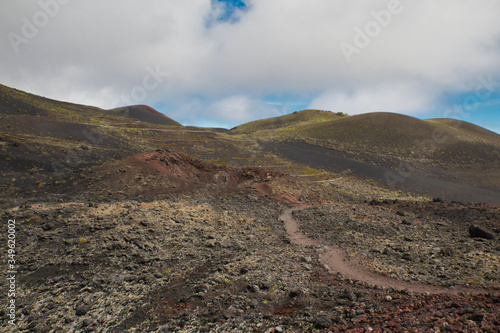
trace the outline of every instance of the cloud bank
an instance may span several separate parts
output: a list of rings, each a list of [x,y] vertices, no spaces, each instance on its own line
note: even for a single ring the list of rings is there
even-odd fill
[[[335,0],[258,0],[238,1],[182,0],[137,2],[129,0],[113,1],[38,0],[40,1],[6,1],[0,14],[2,37],[0,41],[0,83],[53,98],[108,108],[123,105],[127,96],[135,103],[150,104],[179,121],[192,124],[202,121],[215,122],[229,126],[258,118],[276,116],[283,110],[275,102],[287,103],[292,99],[310,107],[345,112],[351,114],[374,111],[390,111],[416,115],[435,111],[436,117],[454,101],[446,96],[458,96],[473,91],[480,77],[491,75],[500,82],[500,1],[444,0],[440,1],[382,0],[343,1]],[[162,81],[147,79],[151,68],[162,74]]]

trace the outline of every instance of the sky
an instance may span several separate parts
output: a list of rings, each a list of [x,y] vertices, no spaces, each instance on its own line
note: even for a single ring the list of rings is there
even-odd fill
[[[277,116],[308,108],[355,114],[378,111],[396,112],[420,118],[454,118],[468,121],[500,133],[500,1],[494,0],[357,0],[161,0],[136,1],[128,0],[22,0],[2,0],[0,18],[0,83],[29,92],[55,99],[96,106],[106,109],[133,104],[147,104],[185,125],[224,127],[229,128],[248,121]]]

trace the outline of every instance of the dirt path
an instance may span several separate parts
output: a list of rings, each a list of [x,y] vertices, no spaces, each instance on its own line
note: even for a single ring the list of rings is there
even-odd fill
[[[332,273],[339,273],[348,278],[359,281],[376,285],[380,287],[391,288],[397,290],[405,290],[419,293],[442,294],[456,295],[460,293],[481,294],[488,293],[499,294],[499,291],[489,289],[473,288],[458,286],[449,288],[422,283],[412,283],[403,281],[379,274],[362,265],[362,263],[349,257],[345,250],[335,245],[323,245],[320,240],[310,238],[301,230],[298,222],[293,218],[292,212],[309,207],[305,205],[297,205],[296,207],[285,210],[278,218],[285,223],[284,225],[290,239],[293,244],[305,245],[322,247],[324,251],[320,254],[320,261],[328,267]]]

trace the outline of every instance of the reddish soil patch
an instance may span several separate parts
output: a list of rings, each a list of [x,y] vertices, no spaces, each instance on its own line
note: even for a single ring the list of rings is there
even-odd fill
[[[302,202],[301,201],[301,196],[293,196],[289,194],[285,193],[283,193],[281,194],[275,195],[273,198],[281,202],[295,204],[301,207],[301,205],[304,205],[303,209],[304,208],[306,207],[304,203]]]
[[[247,167],[248,168],[238,168],[228,167],[205,163],[200,160],[194,159],[184,154],[173,152],[166,150],[158,150],[150,156],[150,158],[145,161],[149,161],[157,171],[164,172],[173,177],[177,177],[186,182],[195,183],[213,184],[224,187],[235,187],[241,184],[254,184],[254,187],[267,194],[272,193],[272,188],[270,184],[264,182],[283,175],[279,172],[267,171],[263,169]]]
[[[271,184],[269,183],[258,183],[250,185],[250,186],[258,190],[261,194],[266,195],[271,195],[273,192],[273,188]]]
[[[131,195],[154,195],[177,192],[188,192],[192,190],[201,188],[222,189],[253,187],[263,194],[272,194],[273,190],[270,180],[285,176],[281,173],[252,167],[242,168],[228,167],[205,163],[199,160],[192,158],[185,154],[166,150],[158,150],[154,152],[138,154],[123,160],[112,163],[99,168],[96,179],[90,181],[94,183],[89,187],[100,190],[105,189],[109,192],[120,192]]]

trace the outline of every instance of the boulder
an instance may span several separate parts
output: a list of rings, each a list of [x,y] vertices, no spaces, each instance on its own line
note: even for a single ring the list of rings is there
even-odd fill
[[[473,225],[471,225],[468,230],[469,231],[469,235],[473,238],[493,239],[495,239],[494,238],[493,234],[477,226]]]

